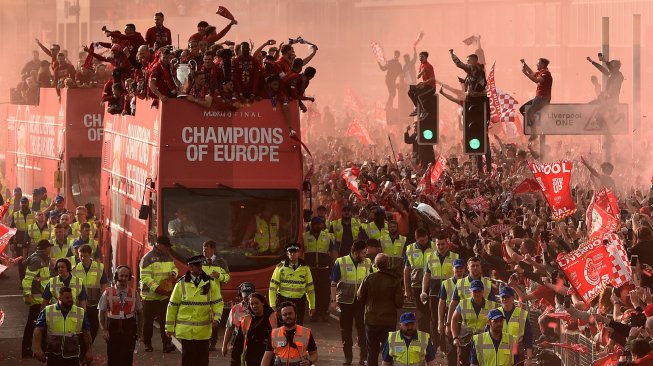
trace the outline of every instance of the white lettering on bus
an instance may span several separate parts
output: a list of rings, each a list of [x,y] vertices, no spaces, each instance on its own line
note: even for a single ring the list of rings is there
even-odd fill
[[[101,114],[85,114],[83,117],[83,124],[87,129],[87,137],[89,141],[101,141],[103,133],[103,123]]]
[[[150,130],[141,126],[133,125],[128,125],[128,134],[129,138],[126,140],[125,153],[126,158],[137,161],[147,167],[149,160],[149,152]]]
[[[213,150],[213,161],[220,162],[279,162],[279,146],[284,140],[282,128],[236,127],[184,127],[181,131],[181,141],[186,144],[186,161],[204,161],[208,155],[211,147]]]

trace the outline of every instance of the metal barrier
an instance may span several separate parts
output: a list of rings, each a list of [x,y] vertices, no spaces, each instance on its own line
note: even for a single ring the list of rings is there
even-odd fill
[[[593,343],[591,339],[581,334],[568,334],[564,331],[562,331],[560,337],[560,343],[585,345],[589,351],[589,353],[583,353],[573,350],[560,347],[554,347],[555,352],[561,359],[563,365],[568,366],[592,366],[595,360],[595,352]]]

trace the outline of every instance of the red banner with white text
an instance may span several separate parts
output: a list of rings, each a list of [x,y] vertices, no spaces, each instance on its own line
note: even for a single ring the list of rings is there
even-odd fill
[[[545,197],[552,211],[552,218],[557,221],[569,216],[575,213],[577,209],[573,200],[571,193],[570,185],[572,169],[572,161],[559,161],[554,163],[549,163],[529,162],[529,166]]]
[[[588,237],[592,238],[614,232],[618,230],[620,225],[620,212],[617,199],[613,192],[605,188],[603,188],[595,193],[587,209],[586,216],[586,220],[588,231]]]

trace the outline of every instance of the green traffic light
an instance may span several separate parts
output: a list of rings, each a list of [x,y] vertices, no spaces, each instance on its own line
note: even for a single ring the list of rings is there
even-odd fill
[[[475,149],[473,150],[479,149],[481,144],[479,139],[474,138],[470,140],[469,139],[469,144],[470,148]]]
[[[433,131],[429,129],[425,129],[422,134],[423,134],[423,137],[427,140],[431,140],[433,137]]]

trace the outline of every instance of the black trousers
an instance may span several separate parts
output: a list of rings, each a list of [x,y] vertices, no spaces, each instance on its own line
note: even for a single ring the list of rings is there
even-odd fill
[[[378,366],[378,361],[381,348],[387,340],[388,336],[388,333],[392,332],[396,330],[395,326],[366,325],[365,329],[368,355],[367,358],[367,366]]]
[[[291,302],[295,304],[296,310],[296,323],[303,326],[304,321],[306,306],[306,297],[304,296],[298,299],[288,298],[278,295],[277,298],[277,310],[276,308],[278,319],[278,324],[283,324],[281,317],[281,311],[280,307],[282,303],[287,301]]]
[[[38,317],[40,310],[41,304],[34,304],[30,305],[26,324],[25,325],[22,343],[22,353],[31,355],[32,351],[32,340],[33,334],[35,327],[35,322]]]
[[[209,366],[209,340],[187,340],[181,339],[182,349],[182,366]]]
[[[441,346],[446,355],[447,361],[447,366],[457,366],[457,347],[453,345],[453,338],[449,336],[443,336],[443,342]]]
[[[470,366],[470,358],[472,345],[471,342],[468,345],[457,347],[457,354],[458,356],[457,361],[457,365],[460,366]]]
[[[438,313],[439,297],[433,296],[429,296],[428,304],[430,315],[430,327],[429,331],[431,335],[431,339],[434,347],[434,351],[437,352],[438,347],[444,348],[442,343],[442,338],[438,332],[438,323],[439,315]]]
[[[220,328],[218,327],[214,327],[216,328],[212,328],[212,332],[210,340],[210,345],[214,346],[217,344],[217,340],[219,335],[219,332]]]
[[[367,359],[367,346],[365,333],[364,316],[364,304],[355,300],[353,304],[345,304],[337,303],[341,310],[340,319],[340,330],[344,353],[346,360],[351,361],[353,358],[353,347],[352,330],[354,322],[355,322],[359,346],[359,360],[363,361]]]
[[[417,308],[418,328],[420,331],[430,333],[431,314],[428,303],[424,305],[420,299],[421,288],[411,288],[411,292]]]
[[[162,300],[144,300],[143,303],[144,318],[143,335],[143,343],[147,346],[151,346],[151,340],[153,333],[153,322],[156,317],[158,320],[160,334],[164,347],[171,343],[171,339],[165,334],[165,321],[168,299]]]
[[[315,292],[316,306],[316,316],[320,317],[324,317],[328,316],[328,308],[330,301],[330,272],[331,272],[329,268],[311,268],[311,274],[313,278]]]
[[[86,314],[90,324],[90,328],[92,340],[91,345],[94,341],[97,335],[99,328],[99,310],[97,309],[97,305],[88,305],[86,309]]]
[[[46,356],[47,359],[46,364],[48,366],[79,366],[79,357],[69,358],[64,358],[60,356],[62,355],[57,355],[49,353],[47,353]]]
[[[109,339],[107,342],[107,366],[113,366],[132,365],[137,335],[136,322],[134,318],[122,320],[124,322],[122,326],[118,326],[120,320],[111,320],[109,331]]]
[[[411,100],[416,108],[419,106],[421,110],[429,109],[434,107],[433,101],[433,97],[435,93],[435,89],[430,85],[426,84],[420,85],[410,85],[408,95]]]

